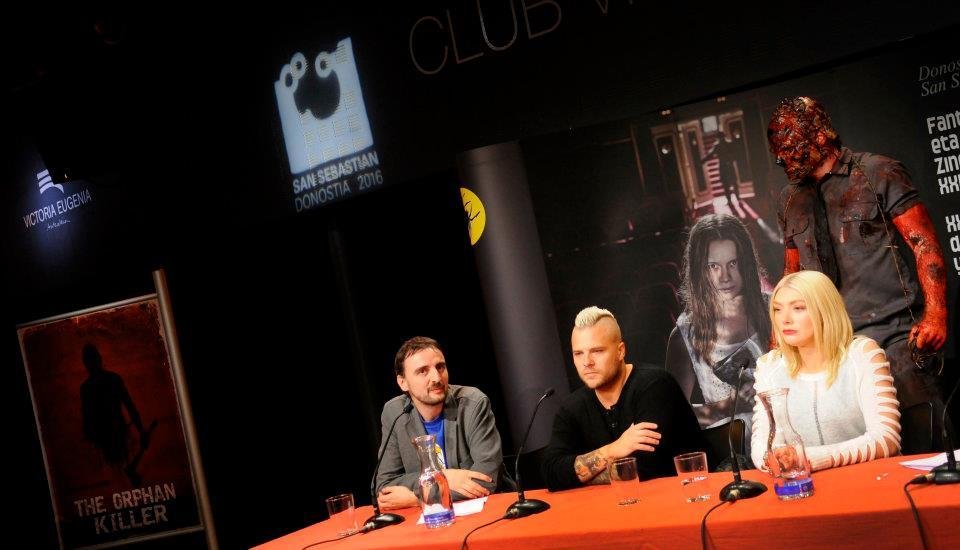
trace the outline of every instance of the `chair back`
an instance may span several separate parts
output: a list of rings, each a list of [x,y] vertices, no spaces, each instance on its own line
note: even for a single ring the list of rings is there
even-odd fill
[[[931,402],[921,402],[901,410],[901,454],[905,455],[934,452],[933,421],[933,407]]]
[[[540,466],[546,447],[530,451],[525,451],[521,456],[519,466],[524,490],[544,488],[546,484],[542,476]],[[503,456],[503,469],[501,473],[502,480],[497,492],[508,492],[517,490],[516,482],[514,474],[514,467],[516,463],[516,453]]]
[[[745,443],[744,439],[745,425],[743,419],[735,419],[732,423],[729,422],[721,425],[703,429],[702,433],[704,437],[709,445],[712,452],[712,464],[715,469],[722,461],[730,456],[730,445],[728,435],[732,440],[734,447],[739,455],[743,456],[745,453]]]

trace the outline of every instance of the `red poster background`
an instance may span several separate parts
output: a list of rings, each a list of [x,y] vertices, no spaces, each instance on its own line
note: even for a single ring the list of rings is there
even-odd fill
[[[137,538],[201,525],[192,473],[156,298],[151,298],[22,327],[18,331],[29,380],[62,546],[69,548]],[[83,349],[88,343],[98,348],[104,370],[119,374],[145,427],[150,433],[148,444],[141,450],[139,435],[127,408],[122,409],[129,439],[127,465],[139,455],[133,477],[123,465],[111,464],[98,447],[85,436],[80,387],[89,376],[83,360]]]

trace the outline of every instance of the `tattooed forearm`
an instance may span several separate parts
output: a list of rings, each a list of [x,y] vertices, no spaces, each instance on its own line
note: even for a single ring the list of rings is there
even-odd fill
[[[601,449],[575,457],[574,465],[575,473],[580,481],[585,483],[592,480],[592,483],[609,483],[609,477],[607,470],[608,461]]]
[[[609,469],[605,469],[602,471],[593,478],[589,480],[584,482],[584,485],[610,484],[610,478]]]

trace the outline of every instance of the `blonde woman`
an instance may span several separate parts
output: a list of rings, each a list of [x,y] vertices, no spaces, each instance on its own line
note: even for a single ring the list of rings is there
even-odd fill
[[[803,440],[812,471],[897,455],[900,450],[899,405],[886,356],[872,339],[853,335],[852,326],[841,297],[831,280],[821,272],[799,271],[784,277],[775,287],[770,304],[770,317],[778,349],[765,354],[757,362],[755,389],[757,393],[778,388],[789,388],[787,403],[791,423]],[[758,398],[754,406],[752,441],[752,458],[755,464],[766,470],[764,459],[769,431],[768,416]]]

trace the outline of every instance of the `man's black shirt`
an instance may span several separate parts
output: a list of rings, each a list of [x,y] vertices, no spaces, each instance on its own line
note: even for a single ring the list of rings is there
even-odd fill
[[[662,368],[651,366],[634,366],[626,380],[618,402],[609,409],[604,408],[593,390],[583,386],[565,398],[554,420],[551,441],[545,452],[542,467],[542,474],[550,491],[582,486],[574,470],[574,461],[577,456],[593,451],[618,439],[631,423],[654,422],[662,437],[654,452],[639,451],[633,454],[636,458],[641,480],[676,475],[672,458],[681,453],[708,449],[693,411],[673,377]]]

